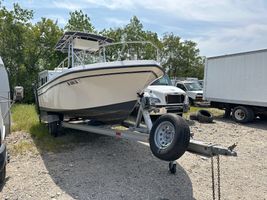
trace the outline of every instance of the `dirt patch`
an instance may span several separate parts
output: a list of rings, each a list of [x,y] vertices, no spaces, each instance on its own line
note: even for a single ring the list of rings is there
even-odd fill
[[[185,199],[212,199],[210,159],[205,159],[199,156],[187,153],[178,160],[177,175],[168,174],[168,163],[159,160],[152,155],[148,146],[144,144],[91,134],[79,134],[79,137],[84,137],[85,142],[77,143],[76,147],[56,152],[45,152],[39,153],[38,148],[26,132],[9,135],[8,142],[12,148],[21,141],[26,141],[32,144],[31,151],[22,154],[12,151],[11,161],[7,168],[7,180],[0,195],[0,199],[128,199],[156,199],[160,200]],[[267,169],[267,122],[257,120],[252,125],[240,125],[218,117],[213,124],[201,124],[197,122],[191,126],[191,130],[195,135],[195,139],[199,139],[228,146],[238,141],[237,151],[239,156],[235,158],[221,157],[221,187],[222,199],[265,199],[267,195],[267,183],[266,179]]]

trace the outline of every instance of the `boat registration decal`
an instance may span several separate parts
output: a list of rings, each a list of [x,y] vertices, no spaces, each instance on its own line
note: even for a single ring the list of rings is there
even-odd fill
[[[67,81],[67,83],[69,86],[74,85],[79,83],[81,81],[79,79],[75,79],[73,80]]]

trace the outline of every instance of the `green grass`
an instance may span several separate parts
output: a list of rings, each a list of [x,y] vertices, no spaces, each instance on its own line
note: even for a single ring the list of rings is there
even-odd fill
[[[30,135],[34,143],[28,141],[22,140],[15,144],[11,146],[13,152],[17,154],[22,154],[28,151],[33,151],[33,146],[35,145],[39,151],[57,151],[71,142],[80,142],[80,140],[75,137],[75,134],[68,134],[64,136],[56,138],[52,136],[48,133],[48,129],[46,125],[39,123],[39,119],[35,109],[34,105],[21,104],[17,104],[12,107],[12,132],[25,132]]]

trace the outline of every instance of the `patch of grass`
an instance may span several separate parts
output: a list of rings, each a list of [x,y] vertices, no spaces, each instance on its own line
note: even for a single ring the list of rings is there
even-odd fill
[[[56,138],[52,136],[48,133],[48,129],[46,125],[39,122],[39,119],[35,109],[35,105],[19,104],[12,107],[12,132],[20,131],[28,133],[32,138],[39,151],[56,151],[60,149],[68,144],[73,141],[75,142],[75,135],[71,134]],[[28,141],[23,140],[12,146],[13,152],[18,153],[24,153],[28,148],[29,152],[32,148],[32,144]]]
[[[39,123],[39,121],[38,116],[36,112],[35,107],[34,105],[22,104],[16,104],[12,107],[11,111],[12,115],[12,131],[24,131],[29,133],[32,126],[40,124]]]

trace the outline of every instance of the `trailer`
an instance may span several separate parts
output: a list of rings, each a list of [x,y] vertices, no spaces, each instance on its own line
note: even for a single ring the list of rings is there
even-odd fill
[[[204,85],[204,98],[210,102],[211,107],[213,107],[225,110],[225,116],[229,118],[230,114],[236,122],[243,123],[251,122],[257,117],[267,119],[267,81],[266,77],[267,73],[267,48],[262,50],[227,55],[207,58],[205,62]]]
[[[156,109],[150,102],[150,99],[141,94],[138,101],[139,108],[137,116],[134,121],[132,120],[127,120],[120,124],[107,124],[97,123],[92,120],[76,120],[61,118],[54,113],[47,113],[39,112],[40,121],[46,123],[50,134],[56,137],[60,132],[64,128],[78,130],[98,134],[110,136],[149,143],[150,148],[154,156],[164,161],[169,161],[169,170],[172,174],[176,172],[176,160],[180,158],[186,151],[203,156],[210,157],[221,155],[228,156],[237,156],[237,154],[234,150],[235,144],[227,148],[219,145],[215,145],[210,143],[198,141],[193,139],[193,135],[190,131],[188,124],[181,116],[170,113],[162,115],[153,123],[150,117],[151,110]],[[38,101],[36,101],[37,105],[36,107],[38,110]]]

